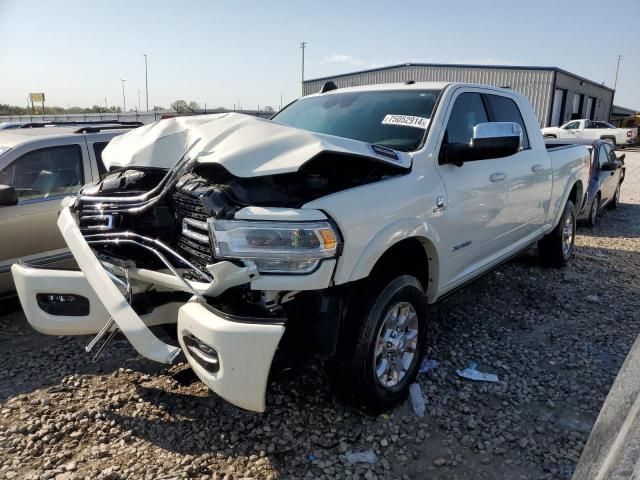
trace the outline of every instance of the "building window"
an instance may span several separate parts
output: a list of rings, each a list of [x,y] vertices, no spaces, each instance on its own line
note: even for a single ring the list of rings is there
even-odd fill
[[[573,101],[572,106],[572,114],[571,119],[582,119],[582,110],[584,98],[584,94],[574,93]]]

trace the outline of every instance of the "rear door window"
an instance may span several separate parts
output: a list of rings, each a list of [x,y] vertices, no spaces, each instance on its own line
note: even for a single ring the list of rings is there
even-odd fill
[[[522,115],[515,101],[507,97],[498,95],[488,94],[486,96],[490,120],[492,122],[511,122],[519,124],[523,133],[523,148],[526,149],[530,148],[528,136],[523,119]]]
[[[49,147],[36,150],[27,153],[18,158],[0,172],[0,183],[11,185],[16,190],[20,203],[37,200],[52,199],[75,193],[80,189],[84,179],[82,150],[79,144]]]

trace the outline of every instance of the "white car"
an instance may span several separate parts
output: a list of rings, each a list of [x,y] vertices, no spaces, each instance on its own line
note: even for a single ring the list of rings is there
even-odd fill
[[[589,154],[585,146],[546,147],[527,98],[511,90],[471,84],[411,82],[339,89],[328,83],[321,93],[301,98],[268,120],[235,113],[168,119],[136,130],[113,140],[103,153],[106,164],[117,169],[100,182],[88,185],[64,207],[57,223],[81,270],[57,271],[15,264],[13,273],[25,314],[35,330],[54,335],[99,333],[89,347],[119,329],[142,356],[161,362],[172,363],[181,350],[199,378],[220,396],[243,409],[264,411],[265,391],[274,353],[294,343],[326,359],[331,381],[361,403],[383,408],[402,400],[416,376],[425,345],[429,315],[428,305],[537,243],[543,260],[554,267],[566,264],[573,252],[576,213],[582,208],[588,177]],[[180,348],[159,340],[147,326],[176,321]],[[83,315],[67,315],[79,301],[90,306]]]
[[[573,120],[559,127],[551,127],[543,128],[542,131],[544,138],[573,139],[601,139],[607,141],[615,146],[624,146],[636,143],[638,133],[636,128],[618,128],[606,122],[600,121],[594,121],[585,119]]]

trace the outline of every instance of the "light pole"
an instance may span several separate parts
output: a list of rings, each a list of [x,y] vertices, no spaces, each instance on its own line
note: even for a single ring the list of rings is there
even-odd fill
[[[300,46],[302,53],[301,77],[301,90],[303,96],[304,94],[304,77],[305,57],[305,49],[307,45],[308,44],[304,41],[302,42],[301,42]]]
[[[616,71],[615,79],[614,84],[614,90],[616,90],[618,78],[620,63],[623,57],[622,55],[618,55]]]
[[[283,95],[281,92],[280,97],[280,108],[278,109],[282,110],[283,99]]]
[[[138,111],[141,111],[141,104],[140,100],[141,96],[140,94],[141,94],[140,90],[138,90]]]
[[[123,113],[126,113],[126,104],[125,89],[125,85],[126,79],[120,79],[121,83],[122,81],[122,86],[123,104]]]
[[[146,102],[146,111],[149,111],[149,107],[148,86],[148,77],[147,58],[147,54],[143,54],[145,61],[145,80],[146,96],[145,94]]]

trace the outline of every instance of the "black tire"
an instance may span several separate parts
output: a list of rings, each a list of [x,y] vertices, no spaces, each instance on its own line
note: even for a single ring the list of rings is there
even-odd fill
[[[561,267],[567,264],[573,253],[573,249],[575,240],[576,222],[576,214],[573,201],[569,199],[566,203],[558,225],[551,232],[538,242],[538,249],[543,264],[553,267]],[[565,225],[570,228],[570,232],[565,232]],[[565,237],[565,233],[569,234],[568,238]],[[568,244],[564,241],[568,239]]]
[[[589,227],[594,227],[597,221],[600,208],[600,193],[598,192],[592,202],[590,208],[590,212],[586,222]]]
[[[366,407],[375,412],[379,412],[396,404],[405,399],[408,394],[409,387],[415,380],[424,353],[427,331],[426,311],[427,299],[421,284],[416,277],[401,274],[386,280],[374,279],[368,281],[360,288],[353,292],[353,305],[349,307],[344,323],[353,327],[343,330],[343,334],[353,335],[351,341],[347,338],[340,342],[338,353],[326,363],[330,381],[344,400]],[[379,342],[379,335],[383,334],[382,327],[393,325],[393,320],[386,318],[397,308],[408,308],[404,305],[411,305],[417,317],[417,339],[412,357],[404,357],[409,363],[404,373],[394,385],[383,385],[376,372],[376,365],[380,366],[380,372],[385,371],[383,361],[391,362],[387,348],[391,342]],[[402,345],[410,344],[409,337],[402,336]],[[377,348],[382,348],[385,353],[376,354]],[[399,337],[392,340],[400,345]],[[391,378],[382,373],[387,382]],[[385,327],[386,332],[395,332]]]
[[[609,203],[608,206],[609,209],[616,209],[618,206],[620,202],[619,200],[620,196],[621,182],[619,182],[616,188],[616,190],[613,197]]]

